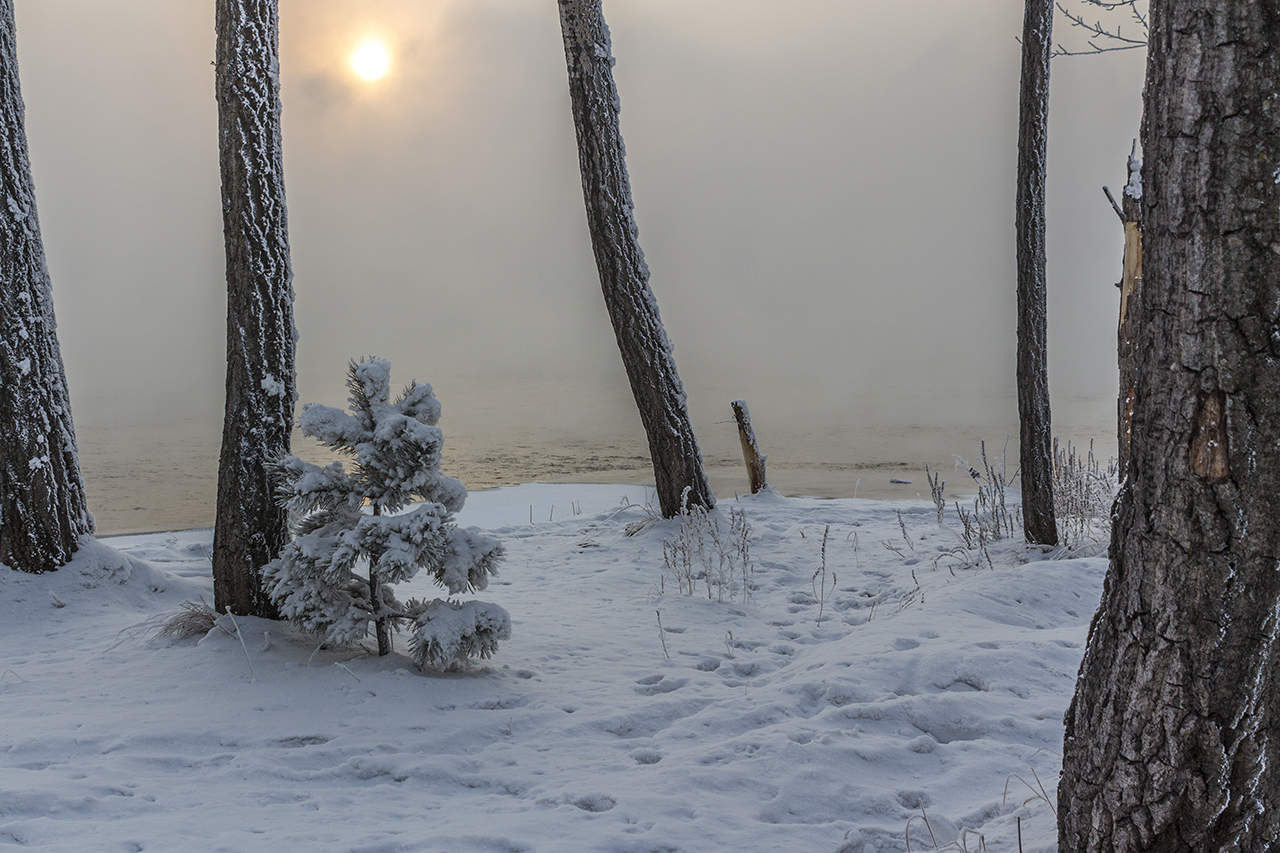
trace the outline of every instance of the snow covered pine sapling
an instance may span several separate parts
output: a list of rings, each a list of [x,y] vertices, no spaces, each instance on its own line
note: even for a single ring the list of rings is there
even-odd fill
[[[439,472],[444,434],[436,425],[442,409],[429,384],[411,383],[394,402],[390,400],[390,362],[375,357],[350,363],[348,380],[350,412],[317,404],[305,404],[299,423],[303,433],[356,460],[350,473],[337,461],[324,468],[287,455],[277,463],[280,501],[295,515],[294,540],[263,571],[269,593],[283,616],[333,644],[357,644],[374,626],[380,655],[389,654],[391,629],[410,631],[410,650],[420,667],[441,669],[473,657],[487,658],[510,633],[509,614],[496,605],[476,601],[395,599],[390,586],[410,579],[425,568],[450,595],[484,589],[504,553],[500,542],[478,530],[458,528],[453,519],[467,498],[464,484]],[[357,567],[367,567],[367,577],[357,574]],[[419,500],[408,512],[396,513]]]

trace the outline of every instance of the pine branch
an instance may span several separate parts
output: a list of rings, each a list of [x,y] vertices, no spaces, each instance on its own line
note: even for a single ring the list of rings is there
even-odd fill
[[[354,359],[349,360],[347,383],[349,404],[352,412],[363,421],[363,424],[367,430],[372,430],[375,423],[372,407],[372,402],[368,396],[366,388],[360,376],[360,362]]]

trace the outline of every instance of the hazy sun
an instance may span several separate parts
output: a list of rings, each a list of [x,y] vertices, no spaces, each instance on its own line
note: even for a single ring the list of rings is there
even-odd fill
[[[389,73],[391,65],[391,53],[386,43],[375,38],[368,38],[361,42],[350,55],[349,59],[351,67],[357,76],[366,81],[375,81],[383,78]]]

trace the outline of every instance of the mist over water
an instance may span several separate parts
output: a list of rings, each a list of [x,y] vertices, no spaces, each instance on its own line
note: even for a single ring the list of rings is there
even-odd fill
[[[925,461],[959,484],[952,457],[1015,437],[1013,223],[1020,6],[1000,0],[942,3],[931,0],[797,0],[784,11],[762,0],[607,0],[641,238],[716,490],[729,497],[744,479],[727,402],[747,398],[770,460],[770,478],[787,492],[914,496]],[[392,359],[395,381],[432,381],[445,407],[446,468],[474,487],[538,479],[647,480],[647,453],[604,309],[585,225],[555,5],[536,0],[281,0],[281,53],[286,171],[297,306],[300,400],[341,404],[346,359],[371,352]],[[225,301],[213,90],[213,5],[154,0],[46,0],[18,5],[18,41],[37,195],[91,504],[104,531],[210,525],[222,410]],[[1141,56],[1055,59],[1049,181],[1050,377],[1058,433],[1114,446],[1115,322],[1122,234],[1098,187],[1119,184],[1140,111]],[[350,74],[346,54],[367,34],[387,39],[394,55],[391,76],[371,86]]]
[[[910,498],[929,495],[923,466],[942,473],[949,496],[974,492],[965,465],[977,465],[982,442],[994,467],[1013,476],[1017,466],[1016,422],[958,425],[947,421],[877,425],[797,423],[771,415],[752,417],[768,461],[769,482],[783,493],[827,497]],[[126,425],[82,431],[81,448],[90,501],[102,534],[211,527],[215,498],[220,426],[216,420],[197,419],[168,425]],[[530,482],[653,483],[645,436],[637,425],[571,424],[558,428],[524,432],[518,428],[465,430],[449,415],[446,404],[444,470],[474,489]],[[712,486],[722,501],[748,489],[735,424],[724,419],[695,422]],[[1056,434],[1084,449],[1093,441],[1096,454],[1104,460],[1115,453],[1115,435],[1096,428],[1110,413],[1076,400],[1077,421],[1059,423]],[[325,464],[334,458],[312,440],[295,432],[293,452],[312,461]],[[567,515],[570,507],[531,506],[531,517],[538,521]]]

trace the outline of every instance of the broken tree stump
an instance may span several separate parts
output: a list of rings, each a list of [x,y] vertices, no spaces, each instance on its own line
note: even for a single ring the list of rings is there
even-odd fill
[[[738,399],[730,402],[738,428],[743,455],[749,478],[750,489],[753,494],[758,493],[768,487],[766,476],[766,464],[767,456],[761,452],[751,423],[749,411],[745,400]]]
[[[1119,376],[1118,417],[1118,447],[1119,469],[1123,478],[1129,458],[1136,383],[1135,351],[1139,313],[1134,309],[1142,282],[1141,183],[1141,161],[1137,158],[1136,139],[1128,161],[1129,180],[1122,195],[1122,203],[1118,206],[1108,190],[1107,195],[1123,225],[1125,237],[1122,278],[1119,285],[1121,291],[1117,337],[1117,352]]]

